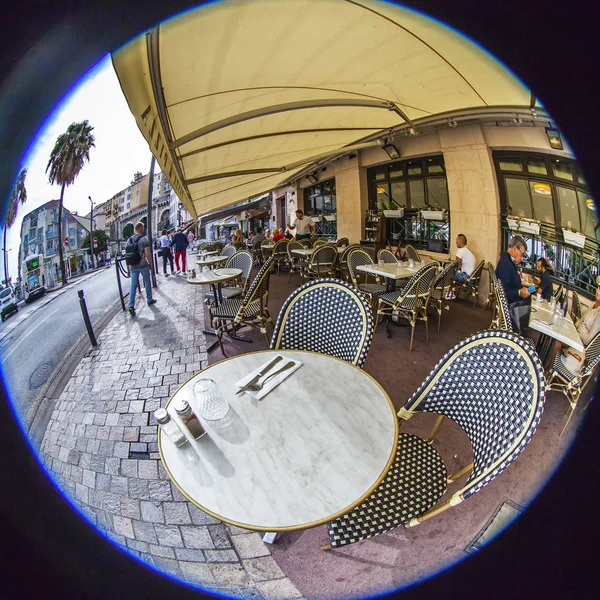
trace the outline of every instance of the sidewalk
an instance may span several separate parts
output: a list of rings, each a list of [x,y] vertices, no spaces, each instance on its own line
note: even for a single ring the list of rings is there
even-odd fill
[[[143,294],[136,299],[137,317],[120,312],[98,337],[99,346],[89,351],[75,370],[57,402],[41,445],[40,458],[65,494],[87,518],[115,542],[151,566],[209,590],[236,597],[263,600],[303,597],[278,566],[259,534],[223,524],[201,511],[184,498],[170,481],[160,462],[157,444],[157,427],[152,412],[164,405],[181,383],[208,364],[204,327],[203,288],[186,284],[185,277],[159,277],[154,296],[159,302],[148,308]]]

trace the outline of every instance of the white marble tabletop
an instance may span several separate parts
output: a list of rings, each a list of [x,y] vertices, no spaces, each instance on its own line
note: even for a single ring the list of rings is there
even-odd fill
[[[212,250],[210,251],[200,251],[198,252],[198,256],[208,256],[212,255],[219,254],[220,251],[218,250]]]
[[[569,314],[562,318],[555,324],[551,324],[553,313],[549,302],[546,300],[539,301],[532,297],[531,304],[531,308],[529,320],[529,327],[533,329],[560,341],[569,346],[580,351],[584,351],[584,346]]]
[[[221,262],[222,262],[228,259],[228,256],[220,255],[218,256],[212,256],[204,258],[200,257],[197,258],[197,264],[204,265],[208,265],[215,264]]]
[[[317,248],[305,248],[301,249],[292,249],[291,252],[301,256],[307,257],[312,255],[316,249]],[[336,250],[339,254],[344,248],[342,247],[335,247]]]
[[[225,282],[240,276],[242,274],[242,270],[238,268],[228,268],[226,269],[222,269],[208,270],[197,273],[195,278],[189,277],[187,280],[188,283],[197,285],[219,283]]]
[[[367,273],[397,280],[411,278],[421,267],[420,263],[416,263],[414,268],[405,267],[397,268],[397,264],[393,263],[385,263],[381,268],[378,264],[370,265],[358,265],[356,269]]]
[[[274,242],[267,242],[269,243],[265,243],[261,244],[261,248],[272,248],[276,245],[275,244]]]
[[[199,376],[213,379],[230,404],[229,413],[220,421],[202,421],[208,435],[177,448],[167,436],[159,435],[159,450],[165,468],[179,489],[197,506],[220,520],[245,528],[266,531],[302,529],[325,523],[349,511],[371,493],[388,471],[396,452],[398,433],[396,412],[389,397],[380,385],[364,371],[348,363],[322,354],[294,351],[262,351],[235,356],[212,365],[183,384],[166,405],[173,419],[178,419],[172,408],[175,398],[183,397],[193,403],[193,385]],[[276,353],[302,361],[301,367],[253,407],[247,394],[236,395],[235,382],[269,360]]]

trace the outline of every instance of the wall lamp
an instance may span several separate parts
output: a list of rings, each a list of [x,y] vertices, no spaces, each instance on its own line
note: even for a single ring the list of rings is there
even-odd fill
[[[399,151],[394,144],[390,143],[388,143],[384,145],[383,144],[382,148],[388,155],[390,159],[395,159],[400,158],[400,153]]]
[[[309,174],[306,176],[310,183],[315,184],[318,182],[317,172],[316,171],[311,174]]]

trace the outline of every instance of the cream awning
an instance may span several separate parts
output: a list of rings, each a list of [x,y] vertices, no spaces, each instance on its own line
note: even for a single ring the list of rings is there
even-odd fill
[[[363,0],[226,0],[201,7],[168,20],[113,53],[113,64],[132,113],[170,183],[191,214],[200,215],[281,186],[319,160],[369,145],[394,129],[416,125],[433,116],[455,111],[496,107],[528,108],[532,99],[529,90],[490,55],[448,27],[411,10],[383,2]]]

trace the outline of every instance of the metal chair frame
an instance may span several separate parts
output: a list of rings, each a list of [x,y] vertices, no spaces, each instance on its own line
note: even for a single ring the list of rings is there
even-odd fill
[[[352,283],[349,273],[347,264],[347,260],[350,253],[354,250],[362,250],[362,246],[359,244],[352,244],[343,249],[341,253],[338,253],[338,258],[336,264],[336,270],[339,278],[350,283]]]
[[[316,247],[309,260],[306,267],[301,272],[302,281],[304,282],[309,279],[320,279],[330,277],[334,277],[334,270],[337,253],[336,247],[331,244],[324,244],[324,245]],[[322,257],[327,257],[328,253],[331,257],[331,260],[326,260]],[[321,271],[321,267],[326,267],[326,271]]]
[[[389,250],[385,248],[379,250],[377,257],[378,261],[383,259],[385,263],[396,264],[398,261],[395,255]]]
[[[272,256],[277,267],[277,272],[279,275],[281,266],[289,266],[289,259],[287,249],[288,244],[290,243],[288,239],[284,238],[275,243],[272,252]]]
[[[374,262],[370,254],[363,249],[352,249],[347,256],[347,267],[350,280],[352,284],[368,301],[371,307],[375,308],[375,301],[378,296],[386,292],[386,286],[382,282],[379,276],[357,271],[356,267],[360,265],[374,265]],[[360,277],[364,277],[364,282],[360,283]],[[374,283],[369,282],[370,277],[374,279]]]
[[[458,269],[458,265],[455,261],[448,265],[438,274],[433,283],[430,302],[434,307],[438,315],[438,326],[437,331],[439,334],[441,321],[443,310],[449,310],[450,300],[448,295],[452,288],[454,275]],[[439,293],[439,298],[437,297],[437,293]]]
[[[464,292],[473,298],[473,308],[475,308],[479,292],[479,287],[482,273],[485,263],[482,259],[476,267],[473,272],[463,284],[454,280],[454,290],[458,298],[459,292]]]
[[[415,261],[416,262],[421,262],[422,259],[417,251],[412,245],[409,244],[405,246],[405,250],[407,254],[409,260],[411,259]]]
[[[286,247],[286,251],[288,256],[289,272],[288,283],[291,282],[292,273],[296,272],[300,274],[302,280],[302,269],[306,267],[307,261],[303,258],[301,256],[295,255],[291,252],[295,249],[303,249],[305,248],[300,242],[296,241],[289,241]]]

